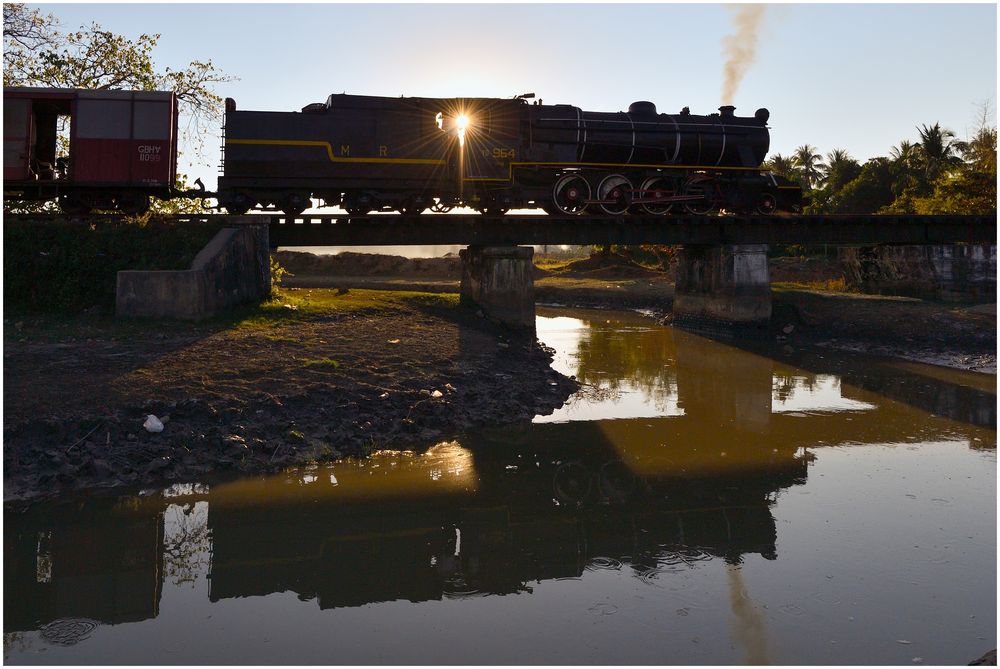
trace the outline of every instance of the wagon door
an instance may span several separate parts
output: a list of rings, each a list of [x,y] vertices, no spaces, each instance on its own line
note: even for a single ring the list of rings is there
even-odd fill
[[[31,131],[31,101],[27,99],[4,97],[4,131],[3,176],[4,180],[25,180],[30,178],[29,164]]]

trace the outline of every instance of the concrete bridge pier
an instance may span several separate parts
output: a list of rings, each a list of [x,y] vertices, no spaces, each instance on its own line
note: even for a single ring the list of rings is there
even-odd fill
[[[677,260],[673,321],[678,326],[723,335],[750,334],[766,330],[770,320],[772,308],[767,257],[768,246],[764,244],[747,245],[684,245],[680,251]]]
[[[504,325],[534,332],[535,318],[532,247],[510,246],[471,246],[461,251],[462,269],[460,300],[463,305],[475,306],[482,310],[485,316]]]

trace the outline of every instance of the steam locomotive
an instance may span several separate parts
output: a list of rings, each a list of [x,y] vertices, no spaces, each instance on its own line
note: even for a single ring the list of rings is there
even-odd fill
[[[5,131],[5,197],[29,200],[58,198],[63,210],[77,212],[107,207],[136,214],[148,207],[148,197],[216,197],[219,207],[238,215],[260,207],[298,216],[317,200],[359,216],[375,211],[396,211],[409,215],[468,205],[488,215],[501,215],[514,208],[540,208],[553,215],[667,215],[680,209],[692,214],[798,212],[803,202],[800,186],[760,168],[769,147],[768,110],[760,109],[751,117],[739,117],[729,105],[710,115],[693,115],[686,107],[679,114],[658,114],[653,102],[634,102],[626,113],[589,112],[568,104],[544,105],[530,94],[509,98],[394,98],[337,94],[293,112],[239,111],[233,99],[226,99],[223,165],[217,192],[179,191],[172,186],[176,167],[176,102],[169,93],[153,99],[139,92],[60,91],[52,89],[5,89],[5,117],[18,120],[17,137]],[[54,113],[75,114],[68,158],[54,158]]]

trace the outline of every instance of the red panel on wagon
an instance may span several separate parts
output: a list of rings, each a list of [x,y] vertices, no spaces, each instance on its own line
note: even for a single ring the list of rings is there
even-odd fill
[[[76,184],[172,186],[176,177],[177,107],[175,94],[164,92],[99,91],[79,91],[77,98],[72,128],[71,149],[71,179]]]

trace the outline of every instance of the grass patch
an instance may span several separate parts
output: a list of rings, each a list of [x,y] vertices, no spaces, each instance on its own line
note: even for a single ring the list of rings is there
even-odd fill
[[[305,359],[303,362],[303,366],[307,368],[316,368],[339,369],[341,365],[338,361],[330,358],[319,358],[315,359]]]
[[[5,314],[4,338],[8,340],[59,341],[94,338],[109,340],[143,339],[155,334],[165,336],[205,336],[224,331],[251,333],[279,342],[302,343],[297,339],[275,329],[282,327],[344,315],[363,313],[375,315],[382,313],[403,312],[416,308],[448,317],[459,309],[458,294],[440,294],[409,291],[385,291],[354,289],[344,292],[337,289],[301,289],[275,288],[271,300],[256,304],[236,307],[214,318],[199,322],[164,319],[117,320],[108,314],[77,314],[59,313]]]
[[[272,299],[259,305],[238,310],[230,316],[220,318],[230,320],[237,327],[253,329],[263,329],[289,323],[313,320],[334,315],[343,315],[357,313],[383,313],[405,310],[408,306],[446,310],[458,308],[459,299],[457,294],[440,294],[409,291],[385,291],[358,289],[346,291],[335,289],[286,289],[274,289]]]
[[[771,287],[778,290],[814,290],[830,292],[847,293],[855,293],[859,292],[848,287],[844,278],[838,278],[836,279],[829,279],[807,282],[772,282]]]

